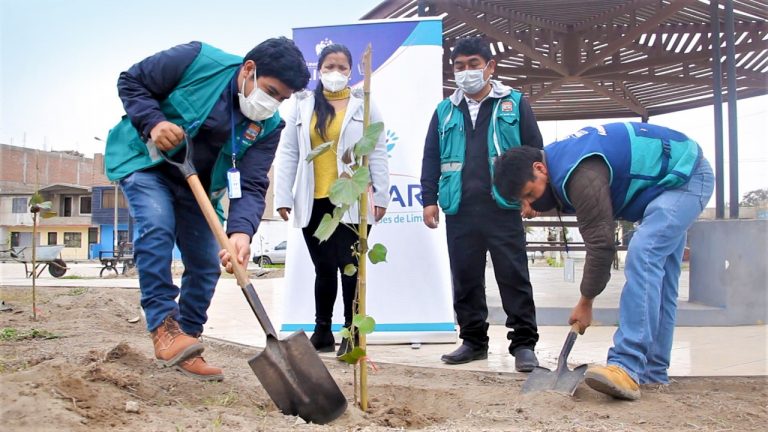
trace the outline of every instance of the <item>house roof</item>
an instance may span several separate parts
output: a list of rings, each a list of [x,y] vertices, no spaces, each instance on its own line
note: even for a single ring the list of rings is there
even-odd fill
[[[523,91],[530,101],[538,120],[550,120],[650,116],[713,104],[712,38],[713,24],[708,0],[503,0],[385,0],[360,19],[407,18],[421,16],[442,16],[444,55],[443,85],[446,96],[456,88],[448,56],[456,38],[485,34],[497,62],[495,78],[512,87]],[[743,98],[768,94],[768,0],[733,0],[737,96]],[[726,81],[725,12],[722,0],[718,11],[723,69],[721,84],[725,94]]]
[[[42,193],[67,194],[85,194],[90,193],[91,188],[89,187],[74,184],[60,183],[56,183],[41,188],[38,190]]]

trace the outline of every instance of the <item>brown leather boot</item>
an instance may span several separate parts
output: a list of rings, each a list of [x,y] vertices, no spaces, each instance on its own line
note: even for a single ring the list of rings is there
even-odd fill
[[[158,363],[167,367],[176,365],[184,360],[197,355],[203,352],[204,347],[196,338],[186,334],[180,329],[178,324],[169,314],[158,328],[151,332],[156,358]]]
[[[188,376],[202,380],[209,381],[222,381],[224,377],[222,369],[220,368],[209,365],[202,356],[198,355],[181,362],[176,366],[176,369]]]

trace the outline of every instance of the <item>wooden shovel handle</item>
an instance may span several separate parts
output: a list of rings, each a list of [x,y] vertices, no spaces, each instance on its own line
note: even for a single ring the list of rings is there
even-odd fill
[[[276,338],[277,334],[268,316],[264,307],[250,281],[246,269],[237,261],[237,254],[232,244],[227,236],[211,203],[201,183],[197,174],[190,174],[186,179],[201,210],[209,226],[213,232],[220,246],[229,253],[230,258],[238,284],[241,288],[257,318],[268,336]]]
[[[238,284],[243,287],[250,283],[246,271],[237,259],[237,254],[232,244],[224,231],[218,216],[210,203],[209,199],[197,175],[191,175],[186,179],[204,216],[215,236],[217,241],[222,248],[227,250],[230,255],[234,271]]]

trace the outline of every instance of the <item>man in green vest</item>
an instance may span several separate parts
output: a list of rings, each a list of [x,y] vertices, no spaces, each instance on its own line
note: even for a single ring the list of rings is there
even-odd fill
[[[250,254],[250,239],[256,231],[264,211],[269,171],[284,124],[277,111],[279,104],[308,83],[309,73],[302,55],[293,42],[285,38],[273,38],[256,45],[244,58],[229,54],[201,42],[191,42],[154,54],[121,73],[118,82],[118,91],[127,115],[109,132],[105,158],[107,174],[110,180],[119,181],[137,225],[134,253],[139,273],[142,305],[158,362],[195,378],[206,380],[223,380],[222,370],[206,363],[201,354],[204,348],[199,340],[220,272],[217,243],[184,178],[177,168],[165,162],[159,151],[183,158],[185,144],[192,147],[193,163],[206,190],[223,217],[219,203],[225,192],[230,198],[227,233],[237,252],[239,263],[246,264]],[[173,283],[171,269],[174,246],[178,246],[184,266],[180,287]]]
[[[518,201],[503,199],[493,186],[493,161],[508,149],[521,146],[542,149],[542,138],[534,115],[527,101],[519,92],[490,79],[496,68],[488,43],[478,36],[458,40],[451,54],[457,90],[439,104],[430,124],[425,142],[421,179],[424,224],[431,229],[437,228],[439,217],[438,203],[446,215],[446,229],[453,288],[454,307],[463,343],[454,351],[441,357],[446,364],[458,364],[487,358],[489,340],[485,288],[486,254],[490,252],[504,310],[507,316],[509,351],[515,358],[516,371],[530,372],[538,363],[534,350],[538,337],[534,303],[527,264],[524,232]]]
[[[614,219],[641,221],[629,244],[625,268],[626,281],[620,299],[619,325],[608,353],[607,366],[593,366],[586,371],[585,382],[594,389],[620,399],[634,400],[640,397],[640,384],[667,385],[677,303],[678,285],[687,230],[706,206],[713,191],[714,176],[697,143],[681,133],[664,127],[643,123],[625,122],[585,128],[540,150],[524,148],[511,149],[497,160],[495,183],[502,196],[520,199],[526,208],[525,215],[530,216],[555,208],[564,213],[575,213],[587,252],[580,289],[581,297],[571,314],[569,323],[578,325],[582,333],[592,322],[592,301],[606,286],[615,252]]]

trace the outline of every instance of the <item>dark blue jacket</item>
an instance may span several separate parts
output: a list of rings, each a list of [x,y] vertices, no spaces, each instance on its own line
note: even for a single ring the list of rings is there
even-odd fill
[[[201,42],[191,42],[157,53],[134,65],[127,71],[122,73],[118,81],[118,90],[126,112],[132,123],[143,139],[147,140],[153,127],[166,119],[160,109],[160,102],[168,97],[181,80],[184,73],[200,52]],[[284,122],[281,121],[277,128],[262,140],[248,148],[238,165],[241,175],[242,198],[230,201],[227,228],[228,234],[239,232],[252,236],[257,229],[265,208],[265,197],[269,182],[267,174],[273,161]],[[210,187],[211,171],[223,145],[230,140],[230,117],[234,114],[235,125],[244,120],[239,108],[237,81],[237,71],[227,89],[222,93],[194,139],[194,164],[207,191]],[[163,163],[152,168],[177,183],[186,183],[176,167]]]

